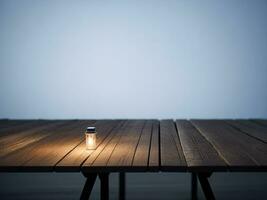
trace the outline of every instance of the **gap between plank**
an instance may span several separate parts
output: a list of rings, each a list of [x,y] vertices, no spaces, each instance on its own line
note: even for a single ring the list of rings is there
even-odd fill
[[[185,157],[184,152],[182,148],[182,147],[179,135],[178,134],[178,130],[176,126],[176,124],[174,120],[171,121],[175,124],[174,125],[175,129],[177,137],[178,137],[179,145],[181,146],[182,152],[182,156],[185,162],[186,166],[187,167],[188,167]],[[175,143],[175,146],[177,150],[178,153],[179,151],[179,150],[176,144]],[[171,137],[172,136],[174,142],[176,143],[175,140],[175,139],[171,133]],[[182,158],[181,159],[182,161]]]
[[[55,170],[55,167],[68,155],[78,146],[83,142],[86,140],[84,139],[81,140],[81,141],[68,152],[58,161],[56,163],[53,167],[53,170]],[[97,124],[96,123],[96,121],[91,124],[93,125]]]
[[[220,152],[212,143],[212,142],[209,141],[207,137],[204,136],[206,135],[203,135],[201,130],[190,121],[192,120],[189,120],[189,121],[195,129],[199,132],[201,136],[203,136],[208,143],[215,149],[218,154],[224,161],[227,165],[229,168],[230,166],[230,164],[227,160]]]
[[[122,121],[124,120],[120,121],[120,123],[116,125],[116,126],[111,129],[111,130],[107,135],[98,146],[100,146],[100,144],[104,142],[104,141],[108,136],[108,135],[112,133],[112,131],[113,131],[118,128],[122,128],[126,123],[126,121]],[[115,134],[109,139],[111,140],[108,140],[107,144],[103,148],[98,154],[94,160],[93,159],[92,164],[94,163],[94,162],[105,148],[108,144],[114,137],[115,136],[117,135]],[[91,155],[92,154],[88,155],[80,165],[80,169],[86,161]]]
[[[249,133],[244,131],[237,127],[231,124],[224,120],[222,121],[227,124],[227,125],[232,127],[234,129],[241,133],[248,135],[248,136],[253,138],[259,141],[265,143],[263,144],[267,144],[267,142],[266,142],[263,140],[250,134]]]
[[[107,165],[108,164],[111,157],[116,147],[119,143],[122,137],[122,136],[121,132],[120,135],[119,133],[120,137],[116,144],[114,146],[114,148],[113,148],[111,153],[108,159],[107,158],[106,167]],[[122,127],[124,126],[128,127],[126,126],[129,122],[129,120],[125,121],[125,122]],[[97,160],[95,159],[92,163],[91,165],[93,165],[93,163]],[[98,159],[98,156],[101,154],[98,154],[97,157]],[[125,131],[123,128],[122,131]]]
[[[134,159],[138,145],[140,141],[140,139],[143,133],[144,128],[147,123],[147,120],[145,120],[141,130],[141,132],[138,139],[137,143],[135,147],[134,154],[132,159],[131,166],[133,166]]]
[[[152,133],[153,135],[154,125],[154,121],[152,121],[152,125],[151,129],[150,138],[149,148],[148,155],[147,168],[149,168],[150,155],[151,149],[152,135],[153,137]]]

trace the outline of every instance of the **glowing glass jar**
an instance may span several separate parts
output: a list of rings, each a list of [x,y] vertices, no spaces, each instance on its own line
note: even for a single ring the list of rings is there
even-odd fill
[[[91,150],[96,149],[97,135],[96,128],[94,127],[87,127],[85,134],[86,138],[86,148],[87,150]]]

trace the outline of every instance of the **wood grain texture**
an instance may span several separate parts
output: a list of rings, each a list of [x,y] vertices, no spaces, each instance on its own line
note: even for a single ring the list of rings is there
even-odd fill
[[[63,126],[68,122],[64,121],[51,121],[51,122],[31,128],[21,132],[18,134],[9,134],[0,138],[0,145],[1,149],[0,153],[0,157],[4,156],[10,153],[37,141],[38,141],[47,136],[52,132],[49,132],[53,130],[58,126]]]
[[[197,128],[206,139],[215,147],[217,151],[224,159],[227,163],[230,170],[255,170],[260,168],[265,169],[267,165],[267,148],[266,144],[243,133],[233,128],[223,121],[217,120],[192,120],[193,125]]]
[[[121,126],[124,122],[121,120],[110,120],[108,121],[98,121],[93,125],[96,127],[97,133],[97,148],[94,150],[87,150],[86,148],[85,139],[83,139],[81,143],[74,149],[69,153],[56,165],[55,170],[58,171],[80,171],[80,168],[89,156],[94,157],[94,156],[99,154],[105,146],[111,139],[114,135],[114,130],[115,130]]]
[[[135,152],[132,164],[132,166],[141,170],[142,171],[143,171],[147,170],[148,166],[150,149],[152,132],[153,122],[152,120],[148,120],[150,121],[146,121],[144,128],[143,127],[142,132]]]
[[[2,128],[0,130],[0,138],[7,137],[8,137],[12,134],[21,134],[19,133],[24,132],[33,128],[44,125],[52,121],[46,120],[16,120],[15,124],[7,126],[8,127]]]
[[[226,169],[227,164],[225,162],[220,156],[216,150],[200,133],[190,122],[191,121],[183,120],[177,120],[176,123],[177,128],[183,151],[189,169],[187,170],[194,171],[211,171],[209,170],[216,171],[220,171],[224,169]]]
[[[267,143],[267,126],[266,128],[255,123],[251,121],[245,120],[226,120],[227,124],[228,123],[235,128],[247,134],[264,142]]]
[[[122,135],[118,144],[114,149],[109,160],[107,164],[108,167],[115,168],[120,168],[124,167],[125,169],[131,167],[137,146],[143,129],[145,125],[146,121],[142,120],[132,120],[127,124],[127,128]]]
[[[184,156],[180,142],[173,120],[162,120],[160,123],[160,152],[161,164],[160,169],[164,171],[177,171],[186,170],[187,165]]]
[[[96,152],[95,154],[93,151],[92,155],[89,156],[83,164],[81,169],[83,172],[98,171],[111,171],[107,169],[107,165],[112,153],[123,135],[127,129],[130,122],[129,120],[126,121],[124,121],[122,125],[116,128],[112,133],[113,137],[105,144],[101,150],[101,153]]]
[[[160,162],[159,141],[159,122],[155,120],[153,123],[152,131],[151,142],[150,149],[149,162],[148,166],[149,164],[148,170],[151,171],[157,171],[159,170]]]
[[[90,172],[115,172],[178,171],[204,172],[223,171],[267,171],[267,147],[265,135],[267,127],[264,120],[243,120],[239,121],[211,120],[180,120],[174,121],[170,120],[56,120],[0,120],[0,171],[4,172],[9,171],[21,172],[25,171],[32,172],[58,171],[71,172],[75,171]],[[87,126],[96,126],[98,133],[97,146],[96,150],[86,150],[84,132]]]
[[[79,144],[84,136],[83,132],[87,126],[94,124],[94,121],[71,121],[68,125],[62,126],[52,130],[50,135],[38,141],[24,147],[1,158],[0,163],[0,169],[14,171],[14,170],[21,171],[52,171],[56,163],[64,156],[76,146]]]

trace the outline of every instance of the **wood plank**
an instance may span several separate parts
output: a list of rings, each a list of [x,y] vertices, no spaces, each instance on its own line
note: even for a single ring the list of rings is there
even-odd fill
[[[20,134],[20,133],[33,128],[47,124],[51,121],[47,120],[25,120],[27,121],[21,120],[23,121],[19,121],[11,126],[9,126],[5,128],[0,129],[0,139],[4,137],[9,136],[12,134]]]
[[[107,166],[110,167],[121,169],[126,169],[131,167],[132,165],[133,160],[136,148],[138,144],[141,133],[145,125],[145,121],[143,120],[131,120],[128,125],[127,123],[127,128],[121,138],[118,144],[115,148],[108,162]]]
[[[55,127],[59,126],[63,126],[68,122],[64,121],[52,121],[50,122],[31,129],[27,129],[19,134],[13,134],[7,135],[4,137],[0,138],[0,157],[4,156],[12,152],[31,144],[42,139],[42,138],[47,137],[51,132],[49,131],[55,129]]]
[[[266,144],[243,133],[233,128],[226,123],[222,121],[216,120],[192,120],[193,125],[197,128],[206,139],[215,147],[217,151],[224,159],[227,163],[230,170],[244,170],[265,169],[267,165],[267,148]]]
[[[57,164],[55,168],[56,171],[75,171],[80,170],[76,167],[78,166],[82,166],[82,165],[88,157],[92,155],[92,157],[99,154],[105,146],[111,139],[114,135],[113,132],[121,126],[123,125],[124,121],[118,120],[111,120],[104,123],[100,121],[95,124],[95,125],[97,132],[97,148],[94,150],[87,150],[86,148],[85,139],[74,149]]]
[[[92,125],[96,122],[94,121],[79,120],[81,121],[72,121],[67,125],[56,129],[52,131],[52,134],[32,144],[22,148],[18,151],[13,152],[5,156],[0,159],[0,170],[5,171],[3,170],[11,171],[15,170],[20,171],[49,171],[53,170],[54,165],[64,156],[76,146],[81,142],[82,138],[84,138],[84,131],[88,125]]]
[[[83,170],[88,170],[89,165],[91,170],[99,170],[103,171],[106,170],[111,171],[115,171],[131,170],[132,163],[135,151],[143,128],[145,124],[145,120],[128,120],[124,126],[118,130],[117,134],[108,144],[98,156],[95,160],[90,156],[86,161],[83,166]]]
[[[49,141],[44,143],[43,144],[38,146],[38,150],[35,151],[35,156],[30,160],[22,165],[27,167],[29,166],[46,167],[50,167],[54,169],[55,165],[63,158],[83,141],[85,137],[84,133],[86,129],[87,126],[96,125],[95,121],[88,121],[84,120],[86,121],[78,121],[80,122],[78,126],[74,128],[68,133],[69,132],[64,132],[64,134],[56,139],[54,138],[53,137],[53,141]],[[96,124],[104,124],[107,122],[104,120],[100,120],[96,122],[98,123]],[[79,170],[79,164],[77,167]]]
[[[265,119],[266,120],[261,119],[263,120],[259,119],[257,120],[251,120],[254,122],[262,126],[267,127],[267,120]]]
[[[26,125],[28,126],[23,128],[25,129],[21,129],[17,132],[12,131],[12,133],[9,133],[1,136],[0,139],[0,146],[4,145],[4,147],[10,143],[11,141],[15,142],[21,138],[27,137],[29,135],[35,132],[42,130],[43,128],[48,126],[48,127],[56,123],[62,123],[62,121],[55,120],[51,121],[41,121],[41,124],[40,121],[36,120],[34,122],[34,120],[29,124]]]
[[[159,169],[159,158],[160,154],[159,149],[159,121],[157,121],[155,120],[153,124],[152,131],[151,144],[150,148],[149,161],[149,166],[148,170],[151,171],[158,171]]]
[[[185,157],[186,161],[190,171],[220,171],[226,169],[227,164],[224,161],[220,156],[216,150],[199,132],[189,121],[185,120],[176,120],[176,124],[181,143]]]
[[[128,124],[131,122],[128,120],[124,122],[123,125],[115,129],[112,133],[113,136],[111,140],[108,141],[108,142],[101,151],[100,153],[98,152],[93,152],[89,157],[84,163],[81,170],[84,172],[96,171],[105,171],[105,170],[109,171],[106,166],[107,166],[109,160],[115,148],[120,140],[122,136],[128,128]]]
[[[28,120],[11,120],[5,119],[7,120],[0,120],[0,134],[2,130],[8,128],[16,126],[20,124],[26,123],[30,121]]]
[[[133,160],[132,167],[137,168],[142,171],[146,171],[148,168],[149,158],[151,139],[152,133],[153,121],[151,120],[147,120],[143,129],[137,146],[136,149]]]
[[[160,122],[160,146],[161,170],[166,171],[182,171],[186,170],[186,163],[182,149],[178,135],[173,120],[163,120],[161,121]]]
[[[247,120],[226,120],[227,124],[228,123],[235,128],[245,133],[262,141],[266,143],[267,143],[267,126],[266,128],[262,126],[258,125],[257,124]]]
[[[267,145],[263,134],[267,127],[258,123],[249,121],[242,121],[238,123],[230,124],[231,122],[220,120],[192,120],[192,123],[185,120],[177,120],[175,123],[171,120],[154,121],[148,120],[130,120],[126,121],[108,120],[89,121],[81,120],[69,121],[61,124],[60,121],[40,120],[31,120],[21,121],[8,125],[2,120],[1,122],[5,128],[0,129],[4,134],[0,137],[0,171],[68,171],[81,171],[85,172],[102,171],[152,171],[156,170],[169,171],[182,171],[186,170],[195,171],[223,171],[227,169],[235,171],[267,171]],[[85,128],[90,125],[96,125],[99,135],[97,149],[89,151],[85,150],[84,137]]]

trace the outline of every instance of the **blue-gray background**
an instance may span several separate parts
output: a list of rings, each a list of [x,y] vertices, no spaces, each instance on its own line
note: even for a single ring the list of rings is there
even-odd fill
[[[16,0],[0,0],[0,118],[267,118],[267,1],[259,0],[192,1],[188,0],[180,1],[165,0],[101,1]],[[80,174],[6,174],[0,173],[0,198],[6,200],[17,199],[78,199],[84,180]],[[155,200],[190,199],[190,174],[127,174],[127,199],[148,199]],[[267,199],[266,187],[267,183],[266,174],[240,174],[215,174],[210,178],[217,199]],[[116,174],[111,174],[111,199],[118,199],[117,194],[118,187]],[[99,199],[99,181],[92,192],[92,199]],[[204,195],[199,191],[202,200]]]
[[[32,0],[6,1],[0,0],[0,93],[1,97],[0,110],[0,118],[251,118],[267,118],[267,1],[254,0],[230,1],[157,1],[153,0],[119,1],[44,1]]]

